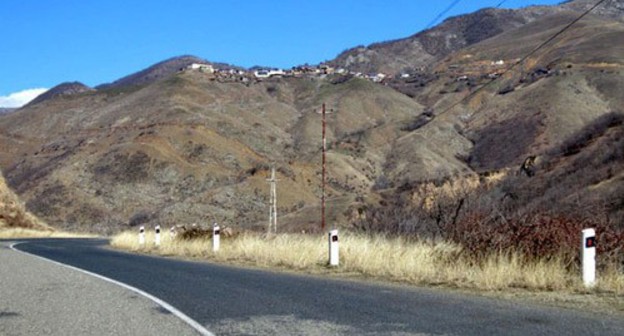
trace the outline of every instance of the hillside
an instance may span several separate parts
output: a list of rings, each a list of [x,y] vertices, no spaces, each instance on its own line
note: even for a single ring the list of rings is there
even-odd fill
[[[608,112],[621,109],[622,100],[615,88],[621,85],[622,56],[624,51],[620,44],[624,38],[624,25],[613,22],[606,27],[603,20],[595,18],[585,20],[555,45],[527,60],[523,65],[499,78],[485,90],[460,106],[448,111],[444,117],[412,133],[409,137],[413,139],[426,134],[427,141],[432,141],[432,128],[445,126],[452,130],[444,134],[461,133],[462,137],[470,142],[468,151],[457,149],[452,151],[450,155],[462,158],[477,172],[499,169],[520,164],[527,156],[541,152],[552,146],[560,143],[593,120]],[[421,102],[431,104],[434,112],[445,111],[446,106],[461,99],[481,85],[492,82],[489,76],[503,71],[516,60],[530,51],[574,17],[573,13],[561,13],[536,21],[517,30],[508,32],[454,54],[438,65],[437,70],[444,74],[424,88],[418,98]],[[504,60],[507,65],[502,68],[493,64],[495,60]],[[401,139],[408,147],[411,142],[409,138]],[[448,143],[448,139],[439,139],[439,143]],[[504,90],[514,90],[505,94],[500,94]]]
[[[518,28],[542,18],[565,11],[580,13],[592,7],[597,2],[592,0],[570,0],[558,6],[531,6],[515,10],[492,8],[486,8],[473,13],[449,18],[437,26],[405,38],[376,43],[366,46],[360,46],[346,50],[328,63],[333,66],[363,73],[384,73],[389,74],[408,73],[431,67],[432,64],[459,50],[476,44],[498,35]],[[624,21],[624,0],[612,0],[605,3],[594,10],[592,14],[605,18]]]
[[[289,217],[282,219],[309,230],[316,222],[316,216],[308,217],[320,203],[320,115],[316,112],[324,101],[335,111],[329,118],[328,139],[335,151],[329,154],[331,183],[329,196],[353,199],[357,193],[364,194],[372,185],[388,147],[384,139],[396,137],[403,123],[422,111],[420,105],[392,89],[357,78],[337,85],[327,81],[292,78],[279,79],[247,85],[240,83],[222,83],[201,72],[184,72],[126,92],[103,90],[91,94],[52,99],[25,108],[0,120],[0,128],[4,137],[1,161],[10,182],[27,201],[29,208],[55,225],[72,230],[87,225],[109,231],[153,221],[169,224],[218,220],[245,226],[263,225],[268,197],[266,178],[271,165],[276,165],[279,180],[279,212]]]
[[[10,228],[17,228],[41,230],[50,230],[50,228],[26,210],[24,206],[16,195],[9,188],[0,172],[0,230]]]
[[[62,96],[66,96],[85,93],[90,92],[95,90],[79,82],[65,82],[67,83],[62,83],[50,89],[33,99],[29,104],[36,104],[55,97]]]
[[[412,221],[419,221],[422,228],[435,224],[424,224],[436,218],[440,219],[456,210],[455,219],[460,214],[457,199],[452,210],[446,207],[449,198],[477,199],[472,210],[486,208],[497,216],[517,216],[529,213],[562,214],[578,218],[597,218],[624,228],[622,218],[624,190],[620,171],[624,170],[624,158],[621,152],[622,112],[623,100],[618,92],[624,84],[624,51],[621,46],[624,38],[624,24],[597,16],[589,16],[548,46],[518,65],[517,61],[578,16],[575,12],[561,11],[451,54],[435,66],[436,76],[411,94],[428,107],[431,121],[395,141],[394,152],[387,161],[392,173],[384,193],[384,204],[397,204],[404,208],[404,199],[414,199],[413,206],[422,210]],[[446,156],[448,164],[436,167],[429,160],[431,152]],[[421,171],[421,178],[412,180],[416,172]],[[418,153],[407,159],[405,153]],[[375,206],[373,213],[385,208]]]
[[[269,192],[267,180],[271,166],[277,167],[279,228],[290,231],[318,230],[321,189],[321,104],[327,104],[328,221],[346,227],[366,217],[368,211],[386,207],[397,200],[430,209],[443,209],[434,205],[440,193],[456,196],[470,192],[492,205],[529,212],[547,205],[548,211],[564,212],[583,204],[621,222],[623,192],[621,174],[624,163],[620,148],[624,77],[624,22],[614,18],[623,4],[616,0],[595,15],[589,15],[550,44],[518,63],[540,44],[574,20],[587,1],[579,0],[552,7],[531,7],[515,11],[489,9],[445,21],[441,25],[407,39],[378,44],[360,51],[370,57],[361,62],[352,52],[339,56],[333,64],[359,71],[401,71],[406,66],[412,69],[408,75],[377,83],[351,75],[320,75],[263,79],[245,77],[225,79],[200,71],[179,71],[185,64],[204,61],[191,55],[170,59],[95,90],[48,97],[0,118],[0,164],[9,183],[34,213],[57,227],[109,233],[144,224],[163,225],[218,222],[231,226],[259,229],[266,227]],[[442,43],[452,34],[458,39]]]
[[[406,38],[390,41],[372,44],[368,46],[361,46],[347,50],[329,63],[334,66],[364,73],[375,73],[379,72],[391,74],[402,72],[409,72],[428,67],[432,64],[450,54],[468,46],[478,43],[503,32],[515,29],[546,15],[562,10],[556,7],[539,7],[531,7],[520,10],[513,10],[486,8],[471,14],[458,16],[447,19],[439,25]]]
[[[153,83],[161,79],[166,78],[176,73],[190,65],[195,63],[200,64],[209,64],[223,68],[234,68],[238,69],[238,67],[232,66],[222,63],[214,63],[192,55],[185,55],[183,56],[173,57],[153,65],[147,68],[119,79],[113,82],[100,85],[95,88],[99,90],[103,89],[128,88],[137,87]]]

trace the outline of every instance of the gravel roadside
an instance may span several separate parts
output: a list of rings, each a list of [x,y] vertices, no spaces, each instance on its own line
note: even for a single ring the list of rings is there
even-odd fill
[[[8,242],[0,242],[0,335],[192,335],[199,335],[196,331],[181,320],[155,303],[135,293],[115,285],[79,272],[30,256],[11,250]]]

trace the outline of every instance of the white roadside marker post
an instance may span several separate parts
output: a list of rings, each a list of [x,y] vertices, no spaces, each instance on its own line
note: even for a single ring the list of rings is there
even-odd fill
[[[155,228],[155,244],[156,246],[160,246],[161,241],[160,232],[160,225],[157,225]]]
[[[139,230],[139,245],[141,245],[141,246],[145,244],[145,230],[144,226],[141,226]]]
[[[584,229],[582,232],[581,248],[582,252],[581,254],[582,266],[582,275],[584,286],[590,288],[595,285],[596,275],[596,235],[594,229],[590,228],[591,229]]]
[[[338,233],[338,229],[334,229],[329,232],[329,265],[332,266],[338,266],[339,264],[339,252]]]
[[[215,222],[213,225],[213,252],[218,252],[220,247],[220,229],[219,225]]]

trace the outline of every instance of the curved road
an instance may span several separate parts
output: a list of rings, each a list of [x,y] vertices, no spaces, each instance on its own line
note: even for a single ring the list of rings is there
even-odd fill
[[[532,306],[504,301],[409,287],[375,284],[237,268],[197,262],[191,262],[119,252],[103,248],[108,241],[95,239],[47,239],[43,240],[27,240],[15,247],[20,250],[108,277],[145,291],[169,303],[217,335],[489,335],[624,335],[624,322],[616,317],[600,316],[572,311]]]

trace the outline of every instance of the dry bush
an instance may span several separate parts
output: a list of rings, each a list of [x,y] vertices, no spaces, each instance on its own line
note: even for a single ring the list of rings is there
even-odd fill
[[[466,162],[477,171],[487,171],[498,170],[515,165],[519,165],[528,155],[531,146],[543,131],[543,123],[540,116],[534,115],[530,117],[517,117],[493,124],[469,136],[475,144]]]
[[[11,192],[6,189],[4,190],[0,190],[0,227],[17,228],[47,230],[53,230],[32,214],[28,212],[23,204],[17,200],[17,197]]]
[[[186,228],[182,230],[177,234],[176,239],[184,240],[203,239],[211,239],[213,235],[213,231],[212,228],[208,229],[203,228],[195,226],[196,227]]]
[[[462,248],[462,254],[472,263],[481,264],[494,254],[514,254],[528,262],[537,262],[559,260],[571,271],[578,269],[581,238],[581,231],[586,228],[595,228],[597,233],[598,251],[598,264],[601,269],[621,268],[624,261],[624,228],[619,227],[610,221],[608,216],[580,214],[570,211],[563,213],[550,210],[519,207],[513,202],[502,201],[480,189],[470,192],[466,192],[453,196],[437,195],[431,198],[421,198],[436,200],[431,204],[422,201],[415,204],[407,192],[383,201],[383,205],[369,208],[365,216],[353,223],[353,227],[360,232],[388,235],[392,237],[405,237],[412,240],[427,239],[447,241],[456,244]]]
[[[49,231],[53,231],[53,229],[44,223],[34,215],[27,211],[25,206],[7,185],[1,173],[0,174],[0,229],[6,230],[11,229],[28,229]]]
[[[205,228],[200,226],[192,225],[190,228],[184,225],[174,226],[175,238],[177,240],[181,240],[185,241],[194,240],[207,240],[212,239],[213,235],[213,228]],[[220,237],[228,239],[228,238],[232,238],[241,233],[235,232],[232,228],[228,227],[222,227],[220,230]]]
[[[472,213],[463,217],[458,223],[448,238],[452,241],[464,247],[464,251],[477,260],[485,259],[493,251],[511,251],[519,253],[524,258],[531,261],[548,260],[559,258],[565,262],[567,268],[576,269],[580,263],[579,254],[581,243],[581,231],[586,228],[595,228],[597,233],[597,243],[598,263],[600,268],[605,269],[614,265],[621,265],[624,260],[623,250],[624,242],[624,230],[618,230],[608,223],[580,217],[561,214],[551,215],[544,212],[530,214],[510,216],[506,217],[501,214],[494,216],[483,213]]]
[[[563,143],[554,150],[549,153],[552,156],[562,155],[567,156],[578,154],[581,150],[589,145],[593,140],[602,136],[608,129],[622,125],[624,121],[624,114],[615,112],[611,112],[601,116],[578,132],[573,136],[564,141]]]

